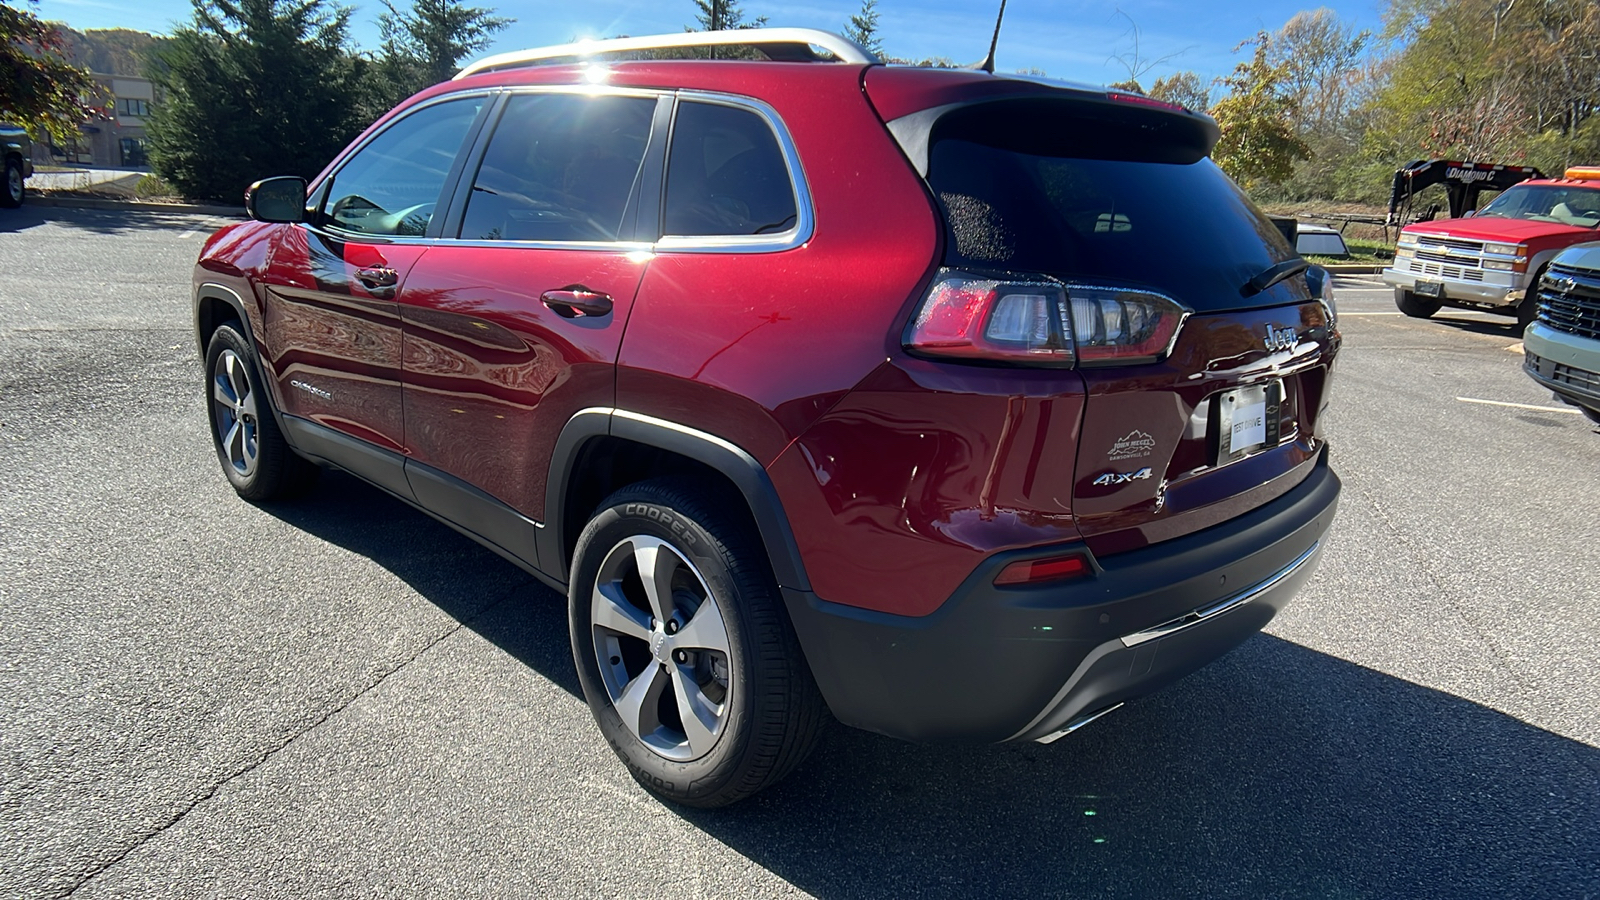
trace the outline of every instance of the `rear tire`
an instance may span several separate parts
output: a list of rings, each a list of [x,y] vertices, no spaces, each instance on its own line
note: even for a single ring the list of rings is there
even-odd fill
[[[1397,308],[1405,315],[1409,317],[1427,319],[1437,313],[1442,306],[1442,302],[1431,300],[1425,300],[1411,291],[1400,288],[1395,288],[1395,300]]]
[[[816,742],[826,709],[802,655],[766,556],[747,525],[725,512],[724,494],[713,484],[685,478],[662,478],[626,487],[605,500],[579,536],[569,590],[570,635],[579,681],[602,734],[641,786],[664,799],[694,807],[719,807],[741,800],[779,781],[804,759]]]
[[[14,157],[7,157],[4,161],[3,182],[0,182],[0,207],[13,208],[21,206],[27,193],[20,160]]]
[[[241,498],[253,501],[273,500],[303,492],[315,479],[320,469],[294,452],[282,436],[250,344],[234,321],[218,327],[210,339],[206,356],[208,418],[215,448],[227,479]]]

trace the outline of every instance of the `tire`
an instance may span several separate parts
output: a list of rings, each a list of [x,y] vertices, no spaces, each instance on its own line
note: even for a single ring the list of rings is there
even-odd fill
[[[219,326],[210,339],[206,356],[208,418],[215,448],[227,478],[240,497],[256,502],[277,499],[300,493],[314,481],[319,470],[292,450],[281,434],[251,348],[235,321]]]
[[[638,782],[661,799],[708,809],[739,801],[781,780],[810,753],[824,721],[826,708],[804,660],[768,562],[749,528],[724,511],[733,500],[709,482],[665,477],[623,488],[605,500],[579,536],[569,590],[570,634],[579,681],[602,735]],[[640,571],[652,572],[653,600]]]
[[[0,183],[0,207],[9,208],[15,208],[21,206],[24,201],[26,193],[26,187],[22,172],[21,161],[13,157],[7,157],[4,162],[4,174],[3,183]]]
[[[1398,309],[1405,315],[1409,317],[1426,319],[1431,317],[1438,312],[1442,305],[1440,301],[1425,300],[1419,297],[1413,292],[1400,288],[1395,288],[1395,302]]]
[[[1515,309],[1516,323],[1516,332],[1519,337],[1524,333],[1529,325],[1536,319],[1539,305],[1538,291],[1546,270],[1542,267],[1530,282],[1528,290],[1531,296],[1525,296]]]

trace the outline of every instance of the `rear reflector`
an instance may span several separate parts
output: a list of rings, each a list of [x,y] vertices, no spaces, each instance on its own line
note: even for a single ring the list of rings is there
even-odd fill
[[[1020,561],[1009,565],[995,578],[994,584],[1001,586],[1031,584],[1080,577],[1092,574],[1092,568],[1084,555],[1073,554],[1064,556],[1035,560]]]

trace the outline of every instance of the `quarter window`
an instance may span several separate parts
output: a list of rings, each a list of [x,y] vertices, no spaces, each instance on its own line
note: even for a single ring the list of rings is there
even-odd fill
[[[443,187],[469,129],[484,100],[480,96],[434,103],[407,115],[389,126],[354,154],[333,177],[320,223],[346,231],[369,235],[398,236],[424,236],[432,218]]]
[[[777,234],[796,226],[797,201],[785,161],[772,128],[763,117],[750,110],[712,103],[683,102],[677,110],[668,167],[664,222],[664,234],[679,236],[715,236]]]
[[[656,101],[650,98],[549,93],[513,95],[508,101],[473,181],[460,234],[462,239],[480,241],[615,241],[632,230],[626,220],[650,134]]]

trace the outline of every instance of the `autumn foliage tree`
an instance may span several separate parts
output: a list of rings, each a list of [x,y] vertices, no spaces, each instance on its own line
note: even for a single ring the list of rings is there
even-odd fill
[[[103,104],[87,71],[72,65],[65,59],[62,35],[55,25],[42,21],[29,9],[16,6],[7,0],[0,2],[0,119],[23,125],[39,138],[48,133],[63,142],[75,137],[83,121],[104,115]]]
[[[1222,134],[1212,155],[1222,169],[1247,188],[1259,183],[1278,184],[1289,178],[1297,161],[1311,158],[1311,150],[1293,128],[1296,106],[1294,100],[1281,90],[1287,71],[1281,64],[1274,67],[1268,60],[1269,36],[1264,32],[1242,46],[1255,45],[1251,60],[1237,65],[1233,73],[1221,81],[1227,92],[1210,110]]]

